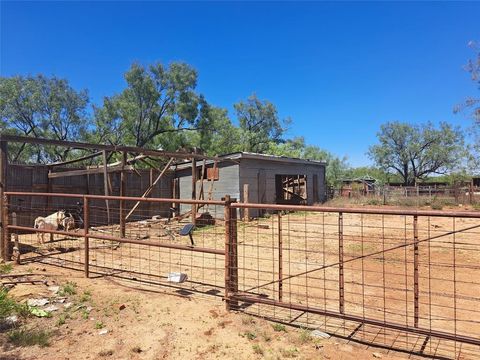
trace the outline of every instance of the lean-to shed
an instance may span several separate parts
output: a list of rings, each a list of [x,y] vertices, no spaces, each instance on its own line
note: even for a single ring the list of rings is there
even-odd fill
[[[273,204],[298,204],[311,205],[325,201],[325,162],[245,152],[238,152],[221,156],[221,161],[200,161],[196,163],[196,187],[197,199],[202,191],[204,199],[218,200],[227,194],[242,202]],[[175,173],[174,192],[176,198],[187,199],[192,199],[192,164],[188,162],[177,166]],[[250,210],[250,217],[261,215],[258,211]],[[188,206],[181,206],[180,213],[188,211]]]

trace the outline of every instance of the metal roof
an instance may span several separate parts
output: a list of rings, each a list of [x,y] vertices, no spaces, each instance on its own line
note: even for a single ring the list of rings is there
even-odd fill
[[[243,159],[248,159],[279,162],[289,164],[298,164],[320,166],[325,166],[327,162],[316,160],[304,159],[275,155],[267,154],[263,154],[248,152],[235,152],[230,154],[218,155],[218,162],[225,161],[230,161],[239,163]],[[186,168],[190,166],[191,160],[177,165],[177,169],[182,169]],[[206,160],[206,164],[213,164],[214,160]],[[197,167],[202,165],[203,161],[197,161]]]

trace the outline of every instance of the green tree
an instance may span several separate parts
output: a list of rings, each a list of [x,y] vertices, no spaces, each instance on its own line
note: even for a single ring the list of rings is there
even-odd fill
[[[86,109],[88,102],[88,96],[85,90],[77,91],[70,86],[67,80],[54,77],[49,78],[42,75],[34,76],[28,76],[0,77],[0,113],[1,129],[7,133],[42,138],[61,140],[78,140],[84,138],[88,127],[88,118],[86,114]],[[20,160],[25,161],[31,160],[37,162],[62,161],[67,159],[72,150],[67,148],[47,147],[39,147],[28,145],[12,145],[10,156],[10,160],[15,162]]]
[[[296,138],[286,140],[278,143],[272,141],[269,144],[268,153],[275,155],[292,157],[297,158],[323,161],[327,163],[326,168],[326,181],[328,186],[337,186],[346,173],[349,168],[346,157],[341,158],[327,151],[316,146],[306,144],[304,137],[294,137]]]
[[[237,102],[234,106],[239,124],[242,148],[241,151],[263,153],[268,150],[270,142],[277,143],[281,141],[286,128],[290,122],[290,119],[280,119],[276,107],[270,102],[266,100],[260,100],[254,93],[245,101]]]
[[[464,67],[465,70],[469,73],[472,80],[476,85],[478,90],[480,90],[480,47],[475,41],[470,41],[469,46],[476,54],[474,59],[470,59]],[[458,105],[454,108],[454,112],[457,113],[467,109],[473,109],[471,114],[477,124],[480,125],[480,97],[468,97],[463,103]]]
[[[460,129],[443,122],[436,128],[430,123],[419,125],[413,125],[397,122],[390,122],[383,125],[377,135],[380,144],[370,147],[368,154],[380,168],[388,172],[392,171],[400,176],[405,185],[414,185],[418,180],[422,180],[432,174],[445,174],[459,167],[465,157],[464,138]]]
[[[208,104],[202,107],[200,119],[198,124],[199,130],[194,132],[192,131],[188,133],[186,142],[193,147],[200,149],[207,155],[211,156],[225,154],[240,150],[240,130],[231,123],[226,109],[215,107]]]
[[[96,126],[97,130],[96,139],[100,142],[106,141],[117,144],[133,145],[141,147],[160,147],[164,149],[173,150],[185,145],[187,138],[185,132],[199,130],[200,126],[208,126],[208,119],[202,117],[204,109],[208,105],[203,97],[195,91],[197,83],[197,72],[191,67],[184,63],[173,63],[167,66],[158,63],[147,67],[134,63],[124,76],[128,86],[121,93],[104,99],[103,106],[95,109]]]

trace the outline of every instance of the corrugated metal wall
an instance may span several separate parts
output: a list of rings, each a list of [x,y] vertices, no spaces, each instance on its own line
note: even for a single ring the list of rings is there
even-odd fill
[[[7,191],[38,192],[86,194],[104,195],[104,183],[103,174],[64,177],[51,179],[50,190],[48,192],[48,170],[46,166],[40,165],[28,166],[24,165],[9,165],[7,173]],[[51,198],[48,202],[46,197],[39,197],[22,196],[11,198],[10,203],[18,214],[19,225],[30,226],[37,216],[44,216],[52,212],[74,206],[77,200],[65,198]],[[126,196],[141,196],[150,185],[151,179],[155,179],[160,173],[156,170],[144,170],[140,169],[138,174],[132,171],[127,171],[126,184]],[[155,215],[168,216],[170,204],[142,203],[131,217],[130,221]],[[172,173],[164,175],[150,196],[158,198],[172,198]],[[91,222],[97,224],[106,223],[106,205],[104,201],[91,201]],[[112,187],[111,195],[120,195],[120,173],[110,173],[110,179]],[[119,205],[118,201],[109,201],[111,212],[111,223],[118,223],[118,209]],[[135,202],[126,202],[127,209],[133,206]],[[55,172],[63,170],[56,167]]]

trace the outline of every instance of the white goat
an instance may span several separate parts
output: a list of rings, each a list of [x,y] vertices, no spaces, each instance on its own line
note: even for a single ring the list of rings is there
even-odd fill
[[[58,230],[60,225],[62,225],[66,217],[65,211],[58,211],[46,217],[36,217],[34,224],[34,228],[44,230]],[[44,236],[46,234],[43,232],[37,232],[37,238],[41,244],[45,242]],[[50,241],[54,241],[54,234],[50,233]]]

